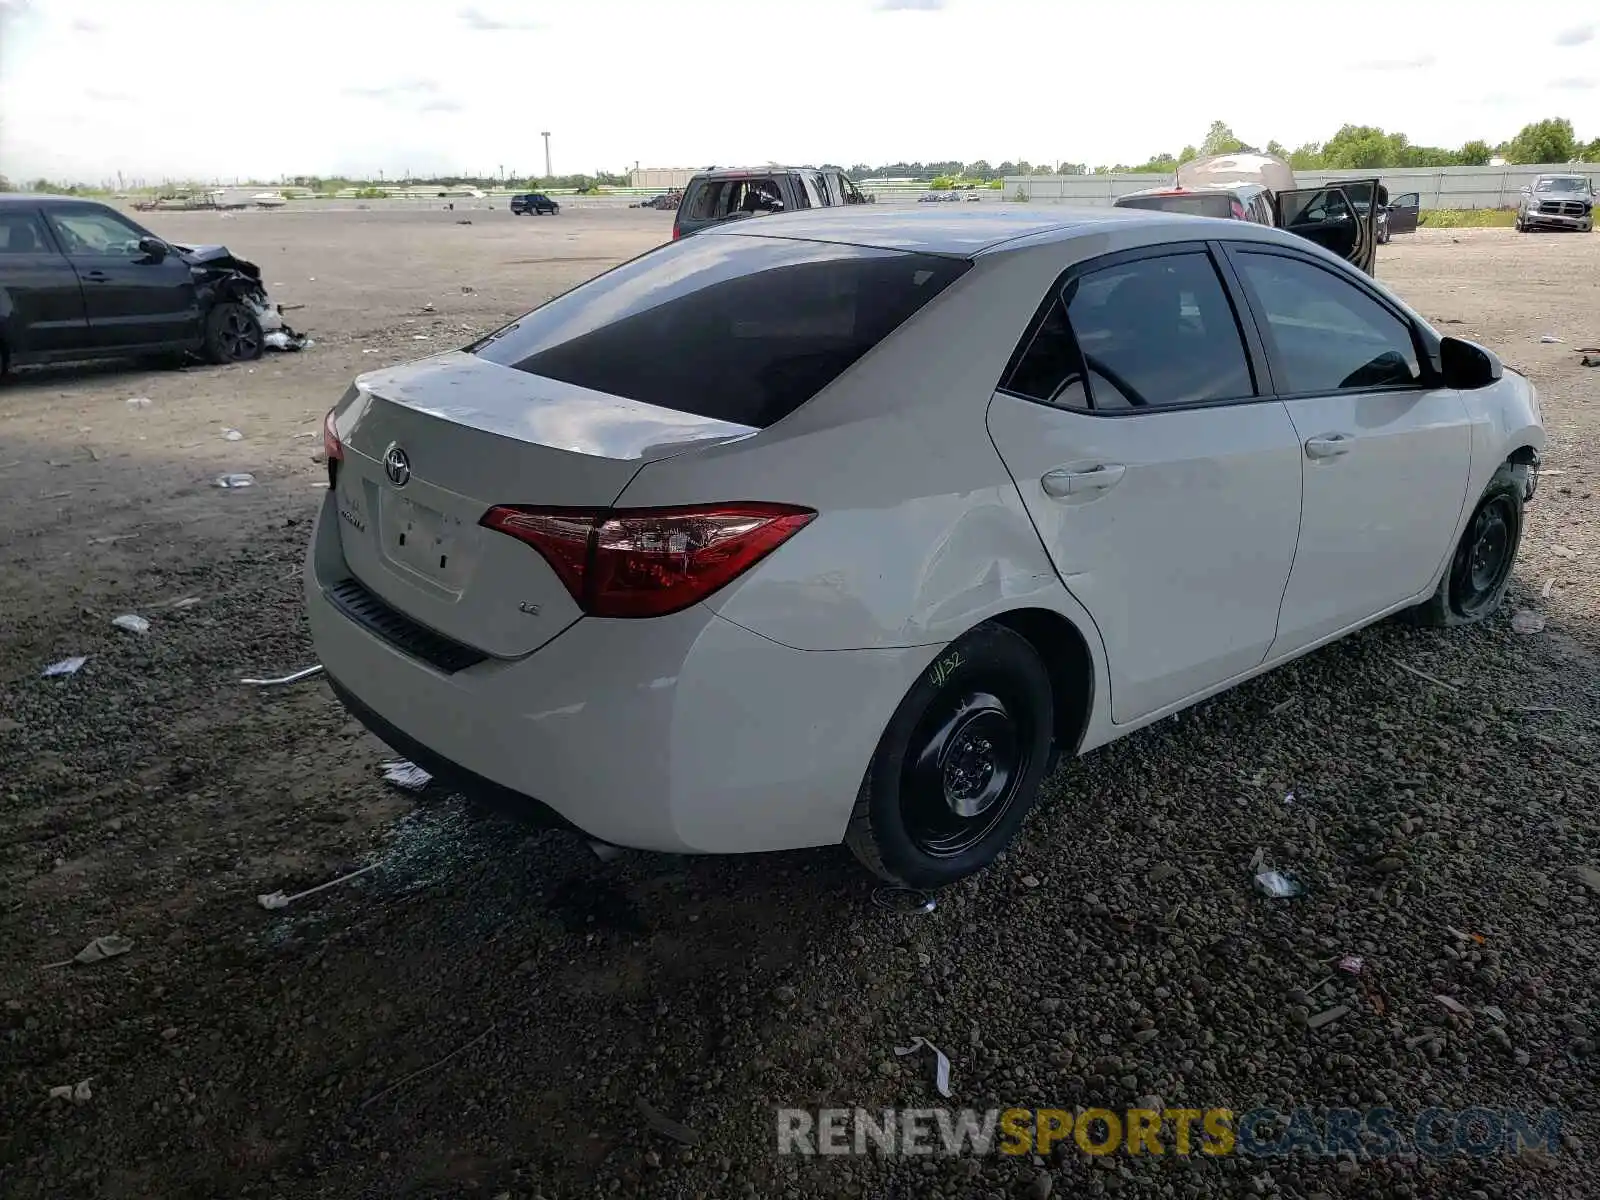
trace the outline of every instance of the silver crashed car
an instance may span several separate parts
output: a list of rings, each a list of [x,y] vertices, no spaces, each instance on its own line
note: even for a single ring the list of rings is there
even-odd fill
[[[1581,175],[1543,174],[1536,177],[1532,184],[1522,189],[1515,225],[1517,232],[1527,232],[1540,228],[1555,228],[1589,232],[1593,230],[1594,189],[1590,179]]]

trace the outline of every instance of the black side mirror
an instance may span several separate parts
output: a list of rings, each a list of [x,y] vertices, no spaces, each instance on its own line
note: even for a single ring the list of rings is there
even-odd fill
[[[158,238],[148,236],[140,239],[138,243],[139,250],[153,262],[161,262],[167,255],[170,249],[165,242]]]
[[[1502,378],[1503,368],[1501,361],[1492,351],[1468,340],[1447,336],[1441,340],[1441,365],[1444,385],[1459,390],[1471,390],[1488,386]]]

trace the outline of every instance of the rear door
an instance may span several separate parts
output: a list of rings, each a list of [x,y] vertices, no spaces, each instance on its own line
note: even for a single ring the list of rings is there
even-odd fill
[[[1461,394],[1435,383],[1408,317],[1348,273],[1288,249],[1233,242],[1228,249],[1267,349],[1275,390],[1285,404],[1300,444],[1303,488],[1301,527],[1292,575],[1284,594],[1273,656],[1288,653],[1364,621],[1427,589],[1448,549],[1465,499],[1471,456],[1471,431]]]
[[[1063,582],[1091,614],[1107,648],[1113,721],[1126,724],[1250,670],[1262,661],[1274,639],[1281,597],[1293,562],[1300,512],[1300,441],[1282,403],[1258,394],[1253,364],[1260,352],[1251,327],[1242,326],[1210,252],[1201,242],[1102,257],[1068,273],[1035,319],[988,409],[988,428]]]
[[[192,272],[182,257],[172,252],[159,258],[143,253],[138,242],[150,234],[103,205],[54,202],[44,206],[51,229],[81,281],[91,341],[97,349],[140,347],[193,341],[199,335],[199,307]]]
[[[1400,195],[1391,202],[1388,211],[1388,223],[1390,235],[1414,232],[1418,229],[1420,210],[1420,195],[1417,191]]]
[[[1274,210],[1277,225],[1328,249],[1369,275],[1374,273],[1377,230],[1377,206],[1370,201],[1377,196],[1381,185],[1378,179],[1353,181],[1349,185],[1281,191],[1274,194]],[[1359,209],[1347,186],[1370,197],[1368,203]]]
[[[39,207],[0,206],[0,333],[13,357],[85,349],[90,345],[82,288],[70,262],[56,248]]]

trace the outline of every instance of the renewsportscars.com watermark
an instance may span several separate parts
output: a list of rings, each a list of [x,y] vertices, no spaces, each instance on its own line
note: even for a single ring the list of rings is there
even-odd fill
[[[1553,1155],[1561,1146],[1561,1115],[1553,1109],[1537,1113],[1476,1107],[1459,1110],[1429,1108],[1406,1120],[1393,1109],[1255,1109],[1239,1114],[1228,1108],[1106,1109],[1037,1109],[861,1108],[777,1109],[777,1147],[780,1154],[825,1155],[1048,1155],[1060,1145],[1098,1156],[1113,1154],[1272,1158],[1296,1154],[1330,1158],[1346,1152],[1362,1160],[1412,1153],[1430,1157],[1515,1155],[1534,1148]]]

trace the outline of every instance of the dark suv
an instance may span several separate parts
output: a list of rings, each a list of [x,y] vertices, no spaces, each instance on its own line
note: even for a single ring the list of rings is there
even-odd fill
[[[674,224],[673,237],[678,238],[723,221],[768,213],[874,202],[838,169],[770,167],[757,169],[716,169],[696,174],[685,188]]]
[[[555,215],[559,213],[559,204],[541,192],[513,195],[510,201],[510,211],[515,215],[524,215],[530,213],[537,215]]]

